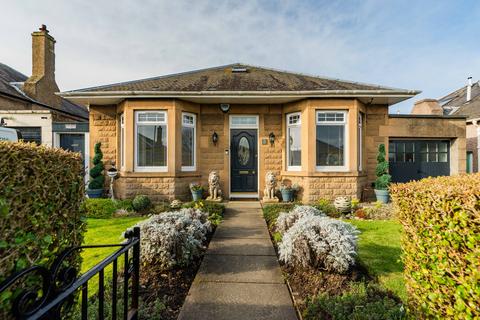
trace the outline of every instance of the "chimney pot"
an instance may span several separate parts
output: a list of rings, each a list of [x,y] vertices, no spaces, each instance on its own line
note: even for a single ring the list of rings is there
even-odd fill
[[[39,29],[41,31],[43,31],[47,33],[50,31],[48,30],[46,25],[44,24],[43,23]]]
[[[471,76],[467,78],[467,85],[466,98],[466,102],[469,102],[471,99],[472,80],[472,77]]]

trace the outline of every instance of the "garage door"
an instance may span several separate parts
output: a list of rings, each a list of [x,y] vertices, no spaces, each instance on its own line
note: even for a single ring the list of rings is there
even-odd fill
[[[426,177],[433,176],[431,177],[446,175],[450,175],[450,144],[448,140],[389,140],[389,158],[390,172],[393,182],[407,182],[413,180],[418,180]]]

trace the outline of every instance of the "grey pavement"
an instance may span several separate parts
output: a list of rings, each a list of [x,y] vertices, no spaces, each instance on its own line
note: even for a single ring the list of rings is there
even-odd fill
[[[238,202],[228,202],[224,220],[216,230],[200,268],[186,298],[178,319],[207,319],[211,320],[222,319],[261,319],[296,320],[297,316],[287,287],[282,276],[275,252],[269,236],[266,224],[262,216],[259,202]]]

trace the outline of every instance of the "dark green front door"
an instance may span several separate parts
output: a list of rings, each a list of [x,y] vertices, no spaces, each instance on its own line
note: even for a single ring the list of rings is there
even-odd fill
[[[257,129],[231,129],[231,192],[258,192],[257,147]]]

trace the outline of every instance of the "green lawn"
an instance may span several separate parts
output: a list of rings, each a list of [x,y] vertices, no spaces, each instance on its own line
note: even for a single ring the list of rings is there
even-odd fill
[[[125,230],[131,227],[140,221],[145,219],[145,217],[118,217],[120,218],[98,219],[87,219],[87,231],[84,240],[84,245],[95,245],[120,243],[124,241],[122,234]],[[84,250],[81,255],[83,259],[82,263],[81,272],[82,273],[86,272],[102,260],[120,248],[94,248]],[[89,294],[92,295],[97,291],[98,285],[98,276],[96,276],[88,282],[89,286]],[[111,264],[105,270],[105,276],[106,280],[112,278],[111,269]],[[123,259],[119,259],[118,264],[119,268],[123,268]]]
[[[379,281],[383,286],[392,291],[405,301],[406,297],[406,291],[403,276],[403,265],[400,260],[401,256],[400,238],[401,236],[401,225],[397,222],[392,220],[380,221],[351,220],[350,222],[358,228],[361,232],[359,242],[359,257],[362,263],[368,268],[369,272],[378,276]]]

